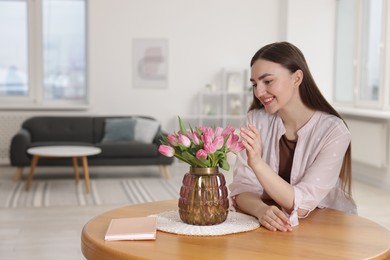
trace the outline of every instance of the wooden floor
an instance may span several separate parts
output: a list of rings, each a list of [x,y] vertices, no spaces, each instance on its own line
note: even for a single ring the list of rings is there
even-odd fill
[[[81,231],[86,222],[97,215],[113,208],[109,206],[100,207],[73,207],[39,208],[7,209],[0,209],[0,259],[10,260],[15,259],[43,260],[50,259],[62,259],[71,260],[84,259],[80,249],[80,237]],[[358,209],[360,215],[380,224],[384,226],[390,230],[390,209],[388,202],[390,198],[390,191],[385,191],[354,180],[354,194]],[[0,179],[12,179],[16,170],[4,166],[0,168]],[[174,178],[181,178],[183,169],[179,167],[171,169]],[[231,181],[231,174],[227,174],[227,182]],[[72,169],[70,169],[69,178],[73,178]]]

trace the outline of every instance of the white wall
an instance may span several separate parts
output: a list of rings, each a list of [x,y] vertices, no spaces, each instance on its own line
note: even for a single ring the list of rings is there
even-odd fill
[[[287,20],[286,39],[299,47],[304,54],[312,74],[325,98],[331,102],[333,95],[334,54],[335,33],[336,13],[336,0],[288,0],[287,9]]]
[[[270,42],[287,39],[297,45],[305,54],[313,74],[326,98],[330,99],[332,95],[333,71],[333,52],[335,13],[335,0],[282,0],[278,1],[262,0],[229,0],[195,1],[168,0],[164,1],[148,0],[141,1],[133,0],[101,0],[89,2],[89,51],[90,77],[92,114],[144,114],[154,116],[162,122],[164,129],[170,131],[174,128],[176,115],[193,114],[196,109],[196,93],[206,85],[214,81],[222,67],[247,68],[251,57],[261,46]],[[133,38],[166,38],[169,42],[169,86],[165,89],[141,89],[132,87],[132,42]]]
[[[178,115],[195,113],[196,95],[206,84],[212,82],[222,67],[248,68],[250,58],[261,46],[279,39],[279,1],[255,0],[229,0],[197,1],[165,0],[166,1],[147,0],[139,1],[135,0],[101,0],[97,1],[89,1],[89,58],[92,114],[143,114],[156,117],[162,122],[164,129],[171,131]],[[132,87],[132,42],[133,38],[166,38],[169,42],[169,87],[165,89],[141,89]]]

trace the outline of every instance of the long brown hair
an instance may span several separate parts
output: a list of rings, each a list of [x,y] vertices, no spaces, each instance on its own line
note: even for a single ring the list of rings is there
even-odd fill
[[[255,62],[260,59],[267,60],[281,65],[293,73],[298,70],[303,71],[303,79],[299,89],[300,96],[304,104],[309,108],[331,114],[341,119],[345,122],[338,112],[329,104],[320,91],[311,74],[304,56],[302,52],[294,45],[288,42],[277,42],[265,46],[255,53],[250,63],[251,68]],[[342,166],[339,177],[341,181],[343,191],[348,198],[352,198],[351,181],[352,177],[351,156],[351,143],[350,143],[345,153]],[[253,101],[248,110],[259,109],[263,108],[262,103],[253,95]]]

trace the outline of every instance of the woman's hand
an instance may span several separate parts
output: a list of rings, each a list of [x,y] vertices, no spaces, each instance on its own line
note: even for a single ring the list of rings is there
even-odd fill
[[[256,129],[253,125],[249,124],[247,128],[241,127],[240,129],[241,133],[240,133],[242,140],[242,142],[246,150],[246,152],[248,159],[248,165],[252,168],[255,166],[258,161],[262,160],[262,155],[261,138],[260,134],[257,128]]]
[[[259,222],[263,227],[272,231],[280,231],[284,232],[289,231],[293,231],[288,217],[280,208],[274,204],[277,203],[271,200],[263,201],[258,194],[253,193],[249,192],[245,192],[233,197],[236,207],[241,211],[251,215],[257,218]]]
[[[277,207],[272,205],[264,208],[262,210],[257,216],[258,219],[261,225],[266,228],[272,231],[281,231],[285,232],[288,231],[292,231],[292,227],[291,226],[288,217]]]

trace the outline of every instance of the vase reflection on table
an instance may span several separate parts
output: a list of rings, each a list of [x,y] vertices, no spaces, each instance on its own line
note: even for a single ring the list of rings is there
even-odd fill
[[[190,171],[184,175],[180,193],[180,198],[178,203],[180,219],[187,224],[205,226],[219,224],[225,221],[228,215],[229,203],[225,177],[218,169],[229,170],[230,166],[227,160],[227,155],[230,151],[235,154],[245,148],[239,140],[239,136],[234,133],[235,129],[231,127],[212,127],[198,126],[193,130],[191,126],[188,132],[179,116],[180,131],[162,137],[161,144],[159,148],[159,152],[164,155],[170,157],[174,156],[190,165]]]

